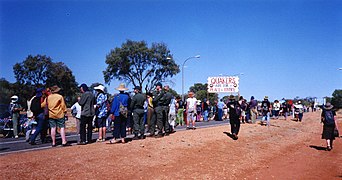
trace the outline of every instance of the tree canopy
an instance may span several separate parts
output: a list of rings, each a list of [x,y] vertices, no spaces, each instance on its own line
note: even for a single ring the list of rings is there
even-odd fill
[[[341,89],[337,89],[333,92],[331,100],[331,104],[337,109],[341,109],[342,107],[342,91]]]
[[[212,103],[213,103],[215,99],[216,101],[218,98],[218,94],[216,93],[208,93],[207,85],[208,87],[207,83],[204,84],[200,83],[196,83],[188,89],[191,89],[189,90],[195,93],[196,95],[196,99],[203,101],[205,99],[210,99],[208,100]]]
[[[75,93],[78,92],[77,84],[71,70],[62,62],[58,62],[54,63],[50,57],[43,55],[38,55],[34,56],[30,55],[21,63],[16,63],[13,67],[14,74],[17,81],[16,83],[19,88],[15,92],[20,98],[27,99],[33,96],[34,88],[43,87],[50,87],[54,85],[57,85],[62,88],[61,94],[65,97],[66,102],[70,105],[70,103],[75,97]]]
[[[152,43],[150,49],[145,41],[137,41],[127,40],[121,47],[117,47],[111,50],[109,54],[106,57],[106,64],[108,65],[105,71],[103,71],[104,75],[105,82],[109,85],[112,79],[116,79],[121,80],[127,83],[131,83],[135,86],[139,86],[144,87],[146,91],[150,91],[154,87],[156,83],[160,81],[164,81],[168,78],[173,76],[180,72],[179,65],[177,65],[173,59],[167,46],[163,43]]]

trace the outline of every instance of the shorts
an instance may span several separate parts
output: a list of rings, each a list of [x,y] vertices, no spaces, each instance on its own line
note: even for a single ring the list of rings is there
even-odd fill
[[[107,127],[106,126],[106,119],[108,118],[104,117],[100,117],[102,118],[97,118],[97,124],[99,128]]]
[[[197,120],[195,119],[196,117],[194,110],[190,109],[191,110],[187,110],[189,111],[187,115],[187,120]]]
[[[49,122],[50,128],[53,128],[57,126],[57,127],[61,128],[65,128],[65,118],[55,119],[51,119],[50,117]]]

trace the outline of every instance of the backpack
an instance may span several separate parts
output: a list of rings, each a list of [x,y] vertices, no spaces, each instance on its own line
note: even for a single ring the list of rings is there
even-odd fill
[[[335,124],[333,112],[330,110],[326,110],[324,114],[324,124],[329,125],[333,125]]]
[[[118,94],[118,99],[120,104],[119,107],[119,111],[120,115],[124,116],[126,119],[128,116],[128,108],[122,104],[121,100],[120,102],[120,97]]]
[[[236,114],[239,118],[241,116],[241,112],[242,112],[240,105],[239,106],[237,102],[235,105],[235,108]]]
[[[72,109],[71,113],[73,117],[76,117],[77,113],[77,109],[75,108],[73,109]]]

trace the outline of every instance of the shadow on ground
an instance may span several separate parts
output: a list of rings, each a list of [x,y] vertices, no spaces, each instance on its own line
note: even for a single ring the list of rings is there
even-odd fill
[[[225,134],[229,137],[234,140],[238,140],[236,139],[235,138],[231,133],[227,132],[222,132]]]
[[[325,151],[326,149],[326,147],[319,146],[311,145],[308,147],[321,151]]]

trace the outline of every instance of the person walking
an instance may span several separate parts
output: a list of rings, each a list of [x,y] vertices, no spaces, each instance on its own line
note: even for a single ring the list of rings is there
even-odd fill
[[[235,141],[236,139],[237,141],[240,128],[240,118],[239,120],[241,113],[241,109],[238,102],[235,101],[235,97],[232,95],[231,94],[229,98],[230,100],[227,105],[227,106],[229,109],[229,118],[231,127],[231,131],[232,137]]]
[[[72,105],[71,110],[72,114],[76,119],[76,130],[78,136],[80,134],[80,130],[81,114],[82,109],[81,106],[79,104],[80,98],[82,97],[78,96],[77,98],[77,102]]]
[[[145,133],[144,111],[144,104],[146,100],[145,99],[144,95],[141,94],[141,87],[139,86],[135,86],[134,91],[135,95],[132,98],[131,104],[130,105],[130,109],[132,109],[133,113],[133,123],[134,135],[133,140],[145,139],[146,136],[144,135]],[[139,135],[140,133],[140,137]]]
[[[328,147],[325,149],[329,151],[333,149],[333,141],[335,138],[334,132],[336,128],[337,132],[338,131],[338,127],[335,116],[336,116],[336,112],[333,109],[333,105],[329,102],[322,108],[323,110],[321,116],[321,122],[323,122],[323,126],[322,139],[325,139]]]
[[[266,125],[269,126],[270,126],[270,119],[271,105],[269,101],[268,100],[268,96],[265,96],[264,99],[261,104],[262,116],[262,124],[264,124],[266,120]]]
[[[105,88],[102,84],[99,85],[93,88],[97,91],[96,104],[96,118],[97,122],[96,122],[99,129],[99,136],[97,140],[97,142],[104,142],[106,138],[106,121],[108,116],[107,108],[107,104],[108,98],[106,94],[105,93]]]
[[[67,109],[63,96],[57,93],[62,89],[57,86],[57,85],[50,87],[50,90],[51,94],[47,97],[47,101],[45,99],[41,105],[42,108],[48,107],[49,124],[51,129],[52,147],[56,147],[56,133],[57,127],[60,128],[60,133],[62,140],[62,146],[69,146],[71,145],[67,143],[65,132],[65,114],[67,113]]]
[[[82,108],[81,116],[80,131],[80,142],[78,142],[78,145],[84,145],[88,143],[92,143],[92,128],[93,130],[92,123],[93,119],[95,115],[95,107],[94,109],[95,102],[95,98],[92,92],[90,92],[88,86],[85,84],[81,84],[80,89],[82,95],[80,100],[79,103]]]
[[[36,144],[35,140],[39,133],[40,135],[40,139],[42,143],[45,143],[46,136],[47,122],[44,117],[44,110],[41,106],[42,100],[43,102],[42,95],[43,88],[39,88],[36,90],[36,94],[33,99],[32,99],[30,108],[33,114],[33,118],[37,121],[37,126],[34,133],[31,137],[29,143],[29,144],[33,145],[37,145]]]
[[[19,101],[18,103],[19,97],[15,95],[14,95],[11,97],[10,110],[13,126],[13,130],[14,138],[19,138],[18,134],[18,130],[20,119],[20,111],[24,110],[23,109],[21,105],[20,106]]]
[[[187,104],[186,108],[187,116],[187,125],[186,130],[189,130],[190,128],[190,120],[192,123],[192,129],[195,130],[196,128],[195,124],[196,118],[196,112],[197,100],[194,96],[194,94],[191,90],[188,94]]]
[[[125,87],[125,84],[121,83],[118,88],[115,89],[119,91],[119,93],[114,98],[112,102],[110,113],[110,115],[114,124],[113,139],[110,140],[110,144],[122,142],[123,143],[125,143],[126,133],[127,135],[126,129],[128,113],[128,108],[130,105],[130,98],[128,94],[124,92],[128,90],[129,89]]]

